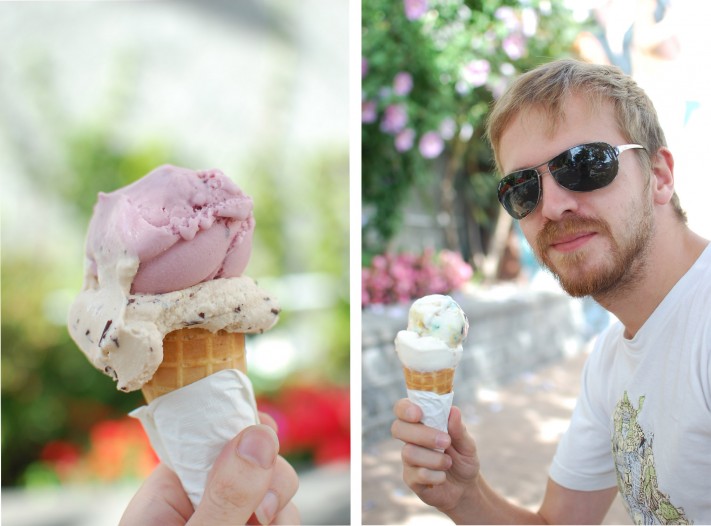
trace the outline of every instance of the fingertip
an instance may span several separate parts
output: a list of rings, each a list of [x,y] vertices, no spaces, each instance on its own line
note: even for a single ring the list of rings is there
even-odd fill
[[[444,471],[432,470],[424,468],[419,468],[416,475],[418,483],[425,486],[430,488],[436,485],[440,485],[446,482],[446,474]]]
[[[242,458],[265,469],[272,468],[278,455],[279,447],[278,437],[273,429],[267,425],[261,424],[257,424],[244,429],[238,436],[238,440],[236,448],[237,454]]]
[[[278,456],[279,443],[274,430],[267,425],[257,424],[244,429],[225,446],[213,465],[201,500],[192,519],[196,524],[246,524],[250,517],[262,502],[268,490]],[[266,502],[259,511],[263,517],[270,516],[273,508],[268,497]]]
[[[418,406],[406,398],[403,398],[396,403],[395,408],[395,413],[398,418],[411,423],[418,423],[422,418],[422,411]]]
[[[278,433],[278,425],[276,421],[272,416],[267,413],[263,412],[259,412],[259,420],[260,424],[266,425],[272,428],[276,432]]]
[[[446,450],[451,444],[451,438],[449,434],[445,433],[439,433],[435,436],[434,441],[435,449]]]
[[[456,431],[461,428],[463,423],[461,410],[457,406],[452,406],[450,410],[448,421],[448,432]]]
[[[405,410],[405,416],[409,421],[414,423],[418,422],[422,420],[422,411],[417,405],[410,403]]]
[[[274,519],[271,524],[272,526],[285,525],[294,525],[301,524],[301,520],[300,513],[298,509],[293,502],[289,502],[277,515]]]
[[[270,490],[266,492],[261,502],[255,511],[255,515],[261,525],[270,525],[278,512],[279,499],[275,492]]]

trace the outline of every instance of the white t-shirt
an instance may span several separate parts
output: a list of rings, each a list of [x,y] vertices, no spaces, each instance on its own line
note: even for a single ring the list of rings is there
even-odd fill
[[[666,296],[632,340],[624,339],[622,324],[614,325],[600,337],[584,368],[581,392],[569,429],[561,440],[550,471],[551,478],[564,487],[576,490],[596,490],[618,486],[633,519],[636,523],[711,524],[711,244]]]

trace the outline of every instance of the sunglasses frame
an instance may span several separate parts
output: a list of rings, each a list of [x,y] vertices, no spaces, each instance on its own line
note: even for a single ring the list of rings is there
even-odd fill
[[[617,164],[617,161],[621,153],[628,150],[635,149],[646,149],[642,146],[637,144],[626,144],[617,146],[613,146],[605,142],[599,141],[597,142],[585,143],[574,146],[563,151],[547,161],[531,167],[513,171],[502,178],[499,182],[497,188],[497,195],[498,199],[507,213],[517,220],[523,219],[535,210],[539,204],[542,198],[542,177],[546,172],[550,174],[559,186],[569,191],[583,193],[594,191],[603,188],[608,185],[617,177],[619,168]],[[556,176],[555,172],[557,172],[561,169],[551,169],[550,165],[558,158],[565,155],[570,155],[575,149],[586,147],[598,147],[600,146],[607,148],[614,154],[614,167],[615,171],[610,180],[600,186],[594,188],[583,190],[576,190],[568,188],[561,183]],[[529,210],[522,214],[514,214],[504,203],[504,197],[516,187],[528,183],[533,179],[529,178],[523,183],[511,185],[509,181],[516,178],[517,174],[521,174],[529,171],[535,172],[538,189],[538,194],[534,206]],[[503,187],[509,184],[509,188],[504,191]],[[546,171],[541,172],[541,167],[546,167]]]

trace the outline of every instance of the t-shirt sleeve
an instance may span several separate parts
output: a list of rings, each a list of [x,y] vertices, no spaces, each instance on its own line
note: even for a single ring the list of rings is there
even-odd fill
[[[591,378],[601,361],[600,339],[598,340],[596,348],[586,362],[582,374],[581,391],[568,429],[560,441],[549,472],[550,477],[558,484],[569,489],[583,491],[591,491],[604,489],[616,486],[617,482],[611,444],[611,415],[605,414],[599,397],[595,397],[593,392],[595,383]]]

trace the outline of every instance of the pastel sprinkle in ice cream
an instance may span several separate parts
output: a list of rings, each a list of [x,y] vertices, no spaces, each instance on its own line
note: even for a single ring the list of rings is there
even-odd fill
[[[417,371],[433,371],[455,368],[461,359],[463,341],[467,335],[469,326],[467,317],[459,306],[451,297],[443,295],[430,295],[419,299],[413,303],[409,311],[407,330],[399,331],[395,341],[395,347],[401,362],[405,367]]]

